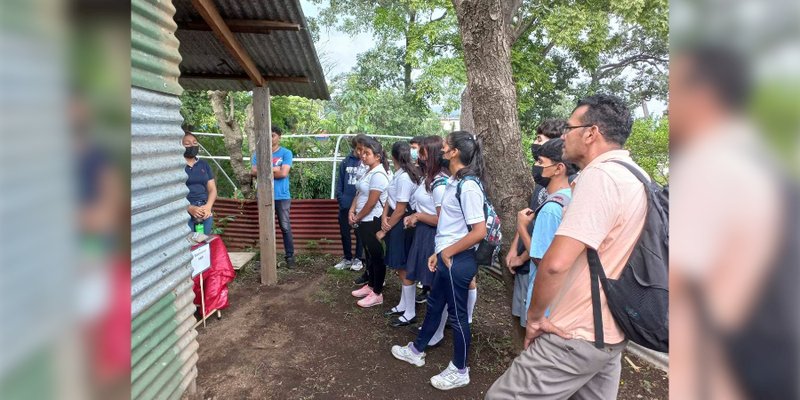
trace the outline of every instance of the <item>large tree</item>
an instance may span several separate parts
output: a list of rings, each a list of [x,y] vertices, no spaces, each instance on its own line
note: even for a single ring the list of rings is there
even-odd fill
[[[517,92],[512,71],[512,46],[521,38],[532,42],[538,40],[538,45],[528,45],[528,52],[539,55],[529,60],[534,65],[559,45],[577,57],[578,65],[595,73],[594,85],[598,83],[605,71],[611,72],[618,69],[613,66],[603,67],[599,55],[610,46],[608,38],[614,15],[618,24],[647,22],[639,25],[647,32],[664,32],[666,24],[666,2],[662,0],[646,0],[635,2],[624,2],[620,0],[596,0],[575,4],[557,0],[541,1],[504,0],[452,0],[457,16],[467,75],[467,86],[464,96],[472,113],[464,117],[485,144],[484,154],[487,161],[487,178],[490,196],[504,224],[503,232],[507,244],[514,235],[515,212],[526,207],[534,184],[523,153],[518,112]],[[512,287],[513,277],[502,268],[508,289]],[[518,331],[514,338],[515,343],[521,343],[521,335]]]

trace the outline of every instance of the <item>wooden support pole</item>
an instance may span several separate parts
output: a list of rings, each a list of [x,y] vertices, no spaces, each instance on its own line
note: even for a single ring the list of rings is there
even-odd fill
[[[271,117],[270,108],[270,93],[267,85],[253,89],[254,130],[256,135],[257,176],[258,180],[257,190],[259,223],[260,260],[261,266],[261,284],[266,285],[275,285],[277,281],[277,271],[275,225],[274,200],[272,164]]]
[[[254,83],[258,87],[264,86],[265,82],[255,63],[250,56],[231,31],[218,11],[212,0],[192,0],[192,4],[217,37],[237,62],[244,70],[248,76]]]

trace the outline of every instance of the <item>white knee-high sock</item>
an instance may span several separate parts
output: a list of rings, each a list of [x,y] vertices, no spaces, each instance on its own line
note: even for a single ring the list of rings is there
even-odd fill
[[[477,299],[477,288],[473,289],[469,289],[468,294],[468,323],[472,323],[473,315]]]
[[[447,309],[443,310],[443,311],[440,323],[435,333],[429,341],[429,345],[434,345],[438,343],[443,339],[444,335],[444,331],[448,318],[448,313]]]
[[[400,312],[404,312],[406,310],[405,305],[406,304],[405,299],[406,291],[403,289],[406,287],[401,285],[401,293],[400,300],[397,306],[393,308]]]
[[[413,284],[409,285],[405,285],[402,287],[403,295],[404,318],[405,317],[407,321],[416,316],[415,308],[415,304],[416,286]]]

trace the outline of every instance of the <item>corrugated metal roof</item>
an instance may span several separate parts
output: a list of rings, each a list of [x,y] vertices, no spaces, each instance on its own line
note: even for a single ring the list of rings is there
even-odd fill
[[[132,269],[131,295],[132,339],[131,346],[132,364],[132,398],[151,399],[178,399],[197,376],[196,364],[198,357],[194,313],[189,244],[185,239],[190,230],[187,225],[186,200],[187,189],[180,140],[182,136],[180,108],[181,103],[177,96],[134,87],[131,91],[131,253]]]
[[[261,0],[244,2],[232,0],[218,0],[214,3],[223,18],[232,19],[271,20],[298,24],[302,26],[301,31],[273,31],[269,34],[233,33],[256,64],[264,76],[294,77],[303,76],[309,78],[310,83],[284,82],[273,81],[268,84],[272,95],[296,95],[314,99],[330,99],[329,94],[321,66],[301,7],[298,0]],[[180,42],[180,51],[183,58],[179,68],[183,74],[226,74],[242,76],[245,72],[228,52],[211,31],[192,31],[179,29],[176,34]],[[254,87],[251,81],[244,79],[219,80],[181,77],[180,82],[185,89],[199,90],[209,89],[239,91],[249,91]],[[175,22],[197,22],[203,20],[189,0],[176,0]]]
[[[131,73],[132,85],[157,91],[179,95],[184,91],[178,83],[179,69],[181,58],[178,49],[179,43],[174,34],[177,26],[172,17],[176,11],[171,2],[167,2],[155,0],[133,0],[131,4]]]

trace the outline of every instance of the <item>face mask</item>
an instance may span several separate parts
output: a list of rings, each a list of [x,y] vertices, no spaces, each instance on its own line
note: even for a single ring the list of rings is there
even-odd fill
[[[184,157],[187,158],[194,158],[198,155],[199,151],[199,145],[197,146],[193,146],[187,147],[185,148]]]
[[[539,144],[532,144],[531,148],[533,157],[534,160],[538,158],[540,152],[543,145]]]
[[[417,163],[421,170],[424,171],[426,166],[426,161],[421,159],[418,159]]]
[[[535,183],[543,187],[547,187],[549,185],[551,178],[542,176],[543,170],[543,166],[533,165],[532,172]]]
[[[450,160],[444,158],[444,153],[440,153],[440,157],[439,162],[442,167],[446,169],[448,169],[449,168]]]
[[[418,160],[418,149],[411,148],[410,150],[410,154],[412,162],[417,162]]]

